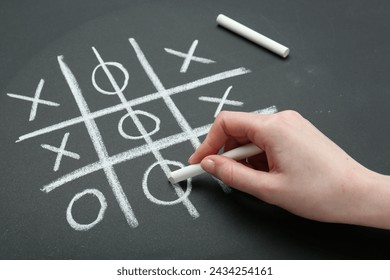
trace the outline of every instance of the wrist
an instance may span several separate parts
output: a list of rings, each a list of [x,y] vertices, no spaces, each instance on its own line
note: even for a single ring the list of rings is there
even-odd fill
[[[351,180],[351,198],[355,199],[354,208],[351,215],[351,223],[359,225],[379,228],[390,229],[390,176],[380,174],[367,169],[365,171],[359,173],[359,176],[356,176],[356,180]]]

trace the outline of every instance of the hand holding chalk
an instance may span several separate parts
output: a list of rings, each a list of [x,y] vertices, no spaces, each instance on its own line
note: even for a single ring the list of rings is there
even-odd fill
[[[192,164],[194,165],[187,166],[181,169],[175,171],[171,173],[168,179],[173,184],[201,174],[205,172],[201,167],[200,164]],[[238,161],[258,154],[264,152],[255,145],[251,143],[237,148],[224,153],[222,155]]]
[[[190,163],[201,163],[202,168],[210,174],[222,180],[225,184],[254,196],[268,203],[279,206],[291,212],[303,217],[320,221],[355,224],[385,228],[390,229],[390,176],[385,176],[367,169],[354,160],[301,115],[292,111],[286,111],[274,114],[265,115],[237,112],[221,112],[217,117],[206,138],[189,159]],[[214,153],[224,146],[230,148],[240,144],[251,142],[264,150],[263,154],[248,157],[248,164],[242,164]]]

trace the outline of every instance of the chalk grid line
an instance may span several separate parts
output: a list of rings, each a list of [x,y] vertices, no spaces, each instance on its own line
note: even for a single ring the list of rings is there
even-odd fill
[[[167,178],[171,171],[169,167],[159,150],[155,146],[150,136],[135,113],[131,106],[127,106],[126,109],[129,115],[132,119],[140,133],[142,134],[143,138],[146,142],[149,149],[152,153],[156,159]],[[94,47],[93,49],[98,60],[113,87],[119,98],[122,104],[126,104],[127,101],[122,91],[119,87],[111,73],[103,60],[100,55]],[[183,203],[192,217],[199,217],[199,213],[191,202],[187,198],[183,200]],[[173,185],[175,191],[180,198],[184,195],[184,192],[178,183]],[[156,89],[160,92],[160,87]],[[162,89],[164,92],[165,90],[163,87]],[[134,39],[134,45],[136,43]]]
[[[171,88],[163,92],[157,92],[133,99],[128,101],[124,105],[123,103],[102,109],[94,112],[87,116],[89,119],[93,119],[105,116],[123,110],[128,106],[132,106],[141,105],[148,102],[160,99],[163,93],[169,96],[192,90],[202,86],[234,77],[250,73],[250,70],[241,67],[235,69],[226,71],[213,75],[190,82],[182,85]],[[48,133],[64,128],[83,122],[83,117],[77,117],[53,125],[42,128],[37,130],[20,136],[16,142],[16,143]]]
[[[81,114],[84,119],[84,123],[98,156],[109,184],[111,187],[119,205],[128,223],[132,227],[138,227],[138,222],[120,183],[115,171],[112,165],[108,161],[109,156],[106,148],[103,142],[102,137],[95,121],[86,117],[90,114],[90,111],[88,105],[82,94],[82,92],[75,77],[65,62],[63,56],[58,56],[58,62],[62,72],[66,80],[75,100],[79,108]]]
[[[168,89],[164,87],[135,40],[131,37],[129,41],[133,48],[142,67],[157,91],[157,92],[127,101],[123,93],[124,86],[120,88],[107,66],[120,63],[105,62],[94,47],[92,48],[99,62],[98,67],[102,67],[115,91],[108,94],[116,94],[122,103],[91,113],[75,77],[62,56],[58,56],[58,62],[63,75],[79,108],[81,116],[40,129],[21,136],[16,142],[19,142],[83,122],[86,127],[98,157],[98,161],[75,170],[42,187],[42,191],[47,193],[67,183],[99,170],[103,170],[112,189],[119,205],[130,227],[138,227],[138,222],[116,174],[114,165],[151,153],[155,156],[157,163],[167,176],[170,171],[168,165],[169,161],[165,160],[160,153],[161,150],[189,140],[195,149],[200,145],[199,137],[208,133],[211,124],[192,129],[173,101],[171,95],[188,91],[212,83],[251,72],[243,67],[223,72]],[[109,156],[101,135],[94,119],[125,109],[133,120],[142,136],[145,140],[146,144],[115,155]],[[162,98],[183,132],[154,141],[150,137],[137,116],[137,112],[131,107],[155,100]],[[187,197],[181,200],[191,215],[195,218],[200,215]],[[254,113],[266,114],[277,112],[276,106],[255,111]],[[179,198],[185,195],[184,190],[177,184],[174,188]],[[94,85],[98,91],[100,90]]]
[[[162,93],[162,97],[166,105],[170,111],[180,127],[188,136],[191,143],[195,150],[201,143],[197,136],[193,132],[191,127],[178,108],[170,96],[165,94],[166,90],[162,83],[155,72],[137,43],[134,38],[130,38],[129,41],[133,48],[139,61],[145,72],[156,89],[157,91]],[[227,193],[231,192],[231,188],[218,179],[215,179],[221,187],[224,192]],[[190,53],[194,51],[196,44],[192,45]],[[168,178],[169,172],[166,177]]]

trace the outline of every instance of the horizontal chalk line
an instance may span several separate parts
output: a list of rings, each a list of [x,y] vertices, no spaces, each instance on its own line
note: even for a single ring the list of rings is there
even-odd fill
[[[208,84],[222,80],[249,73],[251,72],[250,70],[242,67],[226,71],[203,78],[181,85],[168,89],[130,100],[125,103],[123,103],[100,110],[94,112],[84,117],[81,116],[58,123],[20,136],[16,143],[41,135],[48,133],[67,127],[80,123],[84,122],[85,118],[92,119],[100,117],[126,109],[129,106],[134,106],[139,105],[155,100],[162,98],[163,96],[167,96],[176,94],[191,90]]]
[[[42,187],[41,191],[48,193],[65,184],[72,181],[99,170],[100,170],[106,167],[100,162],[94,162],[65,175],[54,181]],[[129,160],[137,158],[152,152],[148,144],[145,144],[129,150],[115,155],[107,158],[106,164],[111,166],[128,161]],[[169,136],[153,142],[154,148],[160,150],[188,141],[190,137],[184,132]],[[212,124],[209,124],[193,129],[194,134],[198,137],[205,135],[209,130]],[[254,111],[251,113],[264,114],[272,114],[277,112],[276,106],[270,106],[270,107]]]
[[[223,100],[221,98],[209,97],[204,96],[200,96],[198,99],[202,101],[217,103],[219,103]],[[225,100],[224,103],[226,105],[242,106],[243,104],[243,102],[232,100]]]
[[[202,63],[209,64],[214,63],[216,62],[210,59],[203,58],[201,57],[193,56],[192,55],[191,60]],[[168,53],[175,55],[182,58],[186,58],[187,56],[187,54],[167,48],[164,48],[164,50]]]

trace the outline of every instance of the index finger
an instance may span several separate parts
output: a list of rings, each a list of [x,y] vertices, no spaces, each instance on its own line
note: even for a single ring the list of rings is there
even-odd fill
[[[225,144],[228,140],[233,139],[238,142],[244,144],[252,141],[255,130],[254,125],[256,122],[255,120],[259,115],[251,113],[222,111],[218,115],[213,124],[208,134],[203,142],[196,150],[189,160],[189,163],[198,163],[205,157],[212,154],[216,154]]]

